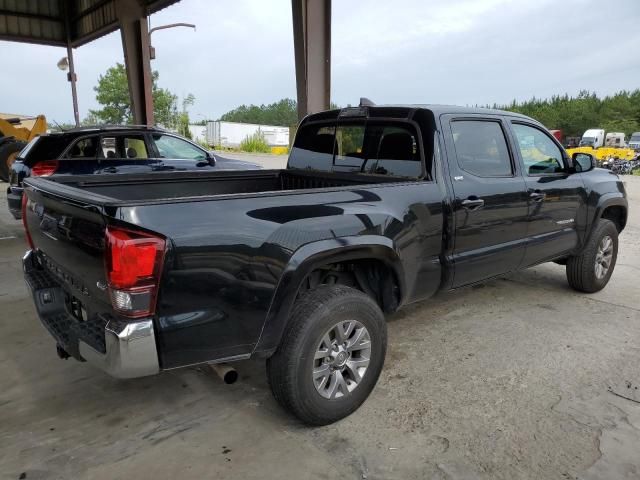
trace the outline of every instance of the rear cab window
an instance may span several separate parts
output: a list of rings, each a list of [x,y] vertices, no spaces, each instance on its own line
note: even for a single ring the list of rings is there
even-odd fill
[[[354,172],[405,178],[423,178],[424,172],[418,132],[410,122],[386,122],[382,120],[361,119],[335,124],[320,123],[303,125],[298,132],[289,159],[289,168],[307,169],[330,172]]]

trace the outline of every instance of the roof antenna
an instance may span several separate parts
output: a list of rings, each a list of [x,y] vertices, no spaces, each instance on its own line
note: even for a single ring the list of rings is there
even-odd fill
[[[375,103],[371,100],[365,97],[361,97],[360,100],[359,105],[360,107],[367,106],[375,106]]]
[[[54,118],[53,120],[52,120],[54,124],[55,122],[56,127],[62,132],[64,132],[67,130],[65,129],[64,129],[62,125],[60,125]]]

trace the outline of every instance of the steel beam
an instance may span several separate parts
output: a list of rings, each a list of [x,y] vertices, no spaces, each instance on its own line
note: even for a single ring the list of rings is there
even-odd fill
[[[330,108],[331,52],[331,0],[292,0],[293,31],[298,109],[299,120],[308,114],[328,109]]]
[[[151,71],[147,15],[145,7],[139,0],[116,0],[116,11],[121,32],[131,103],[131,107],[135,124],[144,125],[154,125],[152,86],[152,75]]]

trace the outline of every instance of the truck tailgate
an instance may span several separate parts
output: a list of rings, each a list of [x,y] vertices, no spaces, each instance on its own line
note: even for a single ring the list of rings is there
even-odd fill
[[[24,219],[33,248],[29,261],[25,263],[25,276],[34,293],[34,299],[44,324],[62,348],[75,357],[81,359],[78,348],[78,338],[82,340],[97,351],[104,353],[104,328],[109,319],[111,307],[106,288],[106,277],[104,265],[104,243],[105,220],[97,207],[57,197],[37,189],[27,188],[25,192]]]

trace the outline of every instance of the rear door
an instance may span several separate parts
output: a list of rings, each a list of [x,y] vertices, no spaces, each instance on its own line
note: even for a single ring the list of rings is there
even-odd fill
[[[543,127],[526,121],[514,120],[511,125],[516,152],[523,170],[529,200],[528,239],[525,256],[522,263],[524,267],[556,258],[574,250],[579,244],[579,230],[586,220],[586,204],[584,185],[581,174],[570,173],[567,157],[560,145]]]
[[[446,115],[443,122],[445,142],[447,147],[449,171],[454,195],[453,203],[455,234],[453,257],[454,271],[453,287],[458,287],[508,272],[518,267],[524,255],[527,230],[528,201],[525,183],[511,148],[507,131],[508,127],[500,116],[462,116]]]
[[[97,170],[95,173],[105,174],[114,173],[135,173],[153,171],[160,162],[153,158],[153,153],[150,148],[145,134],[141,133],[120,134],[106,133],[101,135],[99,147],[97,153]]]
[[[95,134],[75,138],[60,157],[59,161],[59,165],[55,173],[68,174],[94,174],[97,167],[97,157],[99,142],[99,135]]]

